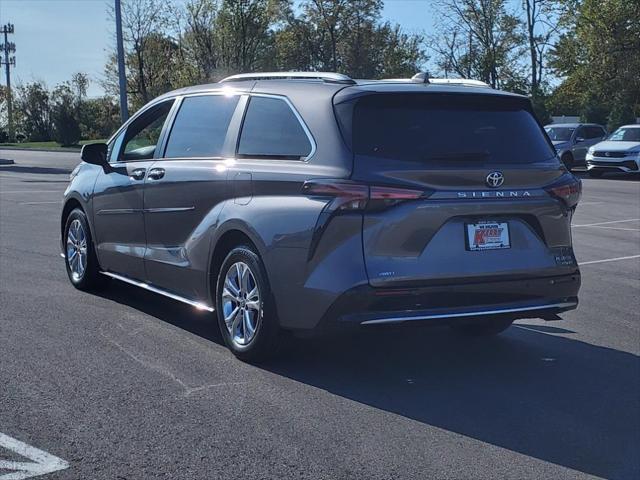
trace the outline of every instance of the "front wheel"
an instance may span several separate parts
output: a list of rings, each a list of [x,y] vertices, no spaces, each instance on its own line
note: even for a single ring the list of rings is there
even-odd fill
[[[99,272],[100,270],[96,254],[94,249],[90,231],[85,213],[80,209],[76,208],[68,216],[65,224],[64,233],[65,258],[66,268],[69,279],[74,286],[81,290],[89,290],[98,288],[103,286],[105,282],[105,278]]]
[[[256,252],[250,246],[239,246],[230,251],[219,270],[216,289],[216,308],[219,327],[226,344],[235,356],[244,361],[257,362],[264,360],[273,355],[277,349],[279,328],[273,305],[270,287],[262,261]]]
[[[504,331],[511,326],[514,320],[512,319],[492,319],[488,320],[478,320],[471,323],[466,323],[452,326],[451,328],[455,331],[466,336],[487,336],[496,335]]]

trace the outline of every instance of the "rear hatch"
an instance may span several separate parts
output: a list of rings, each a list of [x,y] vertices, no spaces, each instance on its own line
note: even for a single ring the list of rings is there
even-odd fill
[[[369,186],[369,202],[363,214],[363,251],[370,285],[387,287],[417,285],[465,280],[474,281],[495,278],[553,275],[562,270],[575,270],[575,261],[571,250],[570,217],[579,193],[579,182],[560,165],[552,146],[532,113],[529,102],[525,97],[470,93],[438,93],[381,93],[367,95],[336,104],[336,112],[344,134],[354,153],[352,182]]]

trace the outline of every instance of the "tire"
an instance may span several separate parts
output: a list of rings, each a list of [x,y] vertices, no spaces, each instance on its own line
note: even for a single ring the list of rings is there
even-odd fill
[[[244,361],[254,363],[261,362],[273,356],[277,351],[280,335],[278,321],[268,280],[262,260],[252,247],[241,245],[231,250],[223,262],[218,274],[216,285],[216,309],[219,328],[227,346],[235,356]]]
[[[567,169],[567,170],[571,171],[574,165],[574,160],[573,156],[569,153],[566,153],[562,155],[561,159]]]
[[[85,213],[80,208],[76,208],[69,215],[65,223],[63,243],[65,250],[65,262],[67,274],[73,286],[84,291],[102,288],[106,282],[105,277],[99,273],[100,269],[90,231]]]
[[[594,178],[601,178],[604,172],[593,169],[592,169],[588,171],[588,173],[589,177]]]
[[[479,320],[475,322],[451,326],[453,330],[465,336],[471,336],[475,337],[484,336],[491,336],[496,335],[504,331],[510,327],[514,321],[513,319],[493,319],[489,320]]]

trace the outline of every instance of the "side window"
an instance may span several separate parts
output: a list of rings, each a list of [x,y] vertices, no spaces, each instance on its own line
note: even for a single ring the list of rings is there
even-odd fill
[[[172,100],[160,104],[151,108],[145,112],[128,126],[124,140],[124,146],[123,153],[119,159],[123,161],[152,159],[164,124],[174,101]]]
[[[587,138],[591,139],[600,138],[604,136],[605,134],[603,130],[599,127],[593,126],[587,128]]]
[[[587,138],[587,134],[586,127],[579,127],[576,132],[574,138],[577,142],[579,138],[583,139]]]
[[[228,128],[240,96],[209,95],[203,96],[188,97],[183,100],[171,130],[164,158],[195,157],[220,157]]]
[[[309,155],[312,149],[311,143],[298,119],[286,101],[275,98],[253,96],[250,100],[243,124],[238,150],[238,155],[242,157],[258,158],[262,157],[271,158],[298,159]]]

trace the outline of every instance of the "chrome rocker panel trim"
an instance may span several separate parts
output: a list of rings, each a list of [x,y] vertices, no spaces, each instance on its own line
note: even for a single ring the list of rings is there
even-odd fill
[[[569,309],[577,307],[577,302],[564,302],[560,303],[522,307],[487,310],[457,313],[447,313],[428,315],[401,317],[388,317],[361,322],[361,325],[365,325],[391,323],[401,323],[407,321],[458,318],[467,317],[488,316],[529,311],[544,310],[559,308],[560,309]]]
[[[171,299],[176,300],[194,307],[199,310],[204,310],[209,312],[213,312],[214,308],[204,303],[191,300],[155,287],[146,283],[135,280],[107,271],[101,271],[100,273],[104,275],[115,279],[161,295]]]

